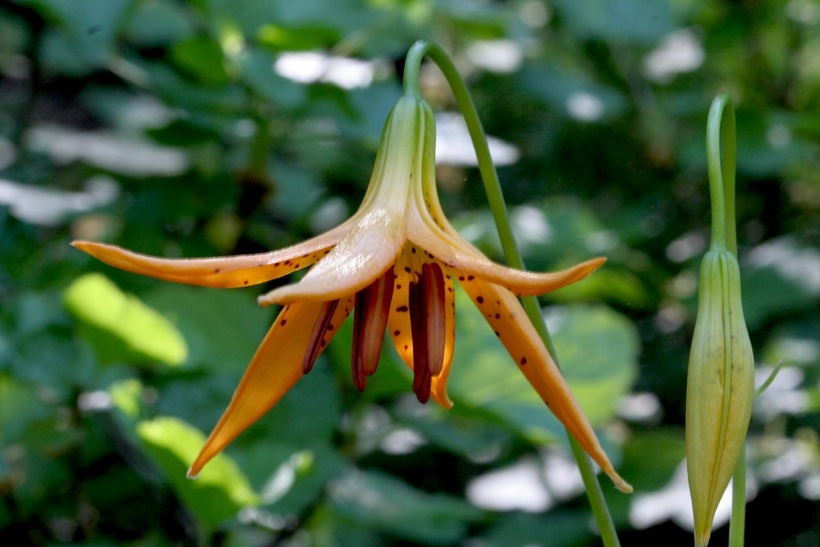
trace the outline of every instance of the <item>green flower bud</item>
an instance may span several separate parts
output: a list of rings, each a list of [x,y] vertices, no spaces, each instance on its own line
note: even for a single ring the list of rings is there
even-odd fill
[[[706,545],[710,536],[712,523],[717,506],[730,480],[738,458],[744,448],[754,395],[754,362],[752,349],[742,310],[739,268],[736,257],[730,251],[713,249],[706,253],[701,267],[698,312],[689,361],[686,407],[686,450],[689,482],[694,514],[696,545]]]

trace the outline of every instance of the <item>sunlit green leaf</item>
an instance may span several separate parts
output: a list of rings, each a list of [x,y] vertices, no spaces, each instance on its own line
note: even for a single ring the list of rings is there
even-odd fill
[[[117,382],[108,388],[109,394],[114,405],[130,418],[135,419],[139,416],[141,403],[142,386],[138,380],[134,379],[130,379]]]
[[[89,339],[103,362],[127,361],[158,362],[170,365],[180,365],[185,361],[188,351],[186,342],[173,323],[158,312],[139,301],[136,297],[124,293],[114,284],[101,274],[86,274],[73,282],[66,290],[64,296],[66,307],[82,324]]]
[[[140,422],[137,426],[137,432],[144,444],[146,449],[164,472],[168,480],[180,497],[193,512],[204,526],[211,528],[232,517],[244,506],[258,504],[258,497],[249,486],[246,478],[227,455],[221,454],[214,458],[196,480],[191,480],[186,477],[187,468],[194,459],[205,441],[205,437],[201,433],[184,422],[170,417],[161,417],[153,420]]]

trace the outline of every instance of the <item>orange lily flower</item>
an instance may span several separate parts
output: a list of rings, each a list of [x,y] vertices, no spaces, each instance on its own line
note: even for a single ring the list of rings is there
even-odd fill
[[[423,100],[403,96],[391,112],[386,124],[369,187],[358,211],[342,225],[302,243],[267,253],[228,257],[173,260],[142,255],[118,247],[78,240],[73,245],[106,263],[128,271],[170,281],[210,287],[243,287],[271,280],[312,265],[301,281],[275,289],[257,299],[261,305],[279,304],[284,306],[253,358],[228,407],[190,469],[189,476],[195,477],[206,463],[275,404],[311,367],[349,313],[354,310],[352,373],[356,388],[364,390],[367,377],[376,371],[385,331],[389,332],[398,353],[414,374],[413,389],[421,403],[432,397],[445,409],[453,406],[445,391],[455,342],[454,281],[458,281],[482,313],[519,368],[549,407],[623,492],[632,488],[615,472],[594,433],[515,295],[540,295],[584,278],[606,261],[598,257],[557,273],[536,273],[508,268],[490,261],[449,224],[438,201],[435,183],[435,129],[433,113]]]

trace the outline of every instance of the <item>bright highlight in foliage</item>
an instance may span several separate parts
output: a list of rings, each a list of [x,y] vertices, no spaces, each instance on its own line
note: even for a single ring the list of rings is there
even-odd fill
[[[278,288],[258,299],[262,305],[279,304],[284,306],[250,364],[227,409],[188,472],[195,477],[205,464],[273,405],[310,369],[348,314],[354,310],[352,373],[357,389],[364,390],[367,377],[376,371],[385,330],[414,376],[413,389],[419,401],[426,402],[431,396],[445,409],[453,405],[445,392],[455,341],[454,280],[469,295],[531,385],[582,446],[623,492],[632,489],[614,470],[590,426],[515,295],[541,295],[584,278],[605,261],[600,257],[559,272],[541,274],[512,269],[493,263],[458,234],[444,216],[435,188],[435,130],[433,113],[423,100],[407,95],[398,101],[387,121],[368,190],[358,211],[342,225],[301,244],[264,254],[188,260],[170,260],[141,255],[117,247],[82,241],[73,242],[76,247],[115,267],[165,280],[212,287],[241,287],[271,280],[312,265],[307,274],[297,283]]]
[[[137,357],[174,366],[182,365],[188,355],[188,348],[183,337],[172,323],[157,311],[147,306],[132,296],[125,294],[112,282],[101,274],[86,274],[75,280],[66,291],[64,297],[67,308],[85,325],[97,333],[93,340],[102,359],[106,361],[116,361],[125,357],[122,353],[130,353]]]

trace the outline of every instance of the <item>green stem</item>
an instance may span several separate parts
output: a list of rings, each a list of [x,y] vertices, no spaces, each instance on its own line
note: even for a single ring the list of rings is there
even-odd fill
[[[733,104],[728,95],[722,94],[715,98],[710,109],[707,125],[707,162],[712,208],[712,234],[711,247],[715,250],[727,249],[737,256],[735,208],[735,179],[736,159],[735,116]]]
[[[500,183],[477,111],[464,82],[451,59],[439,46],[425,41],[419,41],[412,46],[407,54],[403,82],[405,95],[420,98],[419,74],[422,60],[426,55],[440,68],[448,83],[465,120],[478,160],[478,165],[501,244],[508,264],[514,268],[525,269],[523,261],[515,241]],[[591,461],[577,440],[568,432],[570,445],[581,474],[589,501],[604,545],[608,547],[620,545],[604,496]],[[539,334],[557,366],[558,359],[536,297],[521,298],[527,316]]]
[[[732,490],[732,506],[729,536],[729,547],[743,547],[744,543],[745,527],[745,510],[746,488],[746,465],[745,448],[740,452],[733,475]]]
[[[755,392],[754,397],[756,398],[763,394],[775,379],[784,364],[782,359],[777,363],[772,371],[767,378],[763,383]]]

